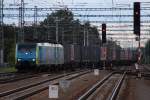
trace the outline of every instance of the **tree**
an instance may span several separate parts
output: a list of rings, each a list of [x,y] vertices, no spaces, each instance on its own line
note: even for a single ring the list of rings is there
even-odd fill
[[[145,46],[144,52],[143,53],[144,59],[146,63],[150,63],[150,40],[148,40]]]
[[[4,27],[4,61],[9,63],[10,65],[14,65],[15,61],[15,48],[16,34],[15,27],[6,25]]]
[[[41,23],[40,27],[45,28],[45,29],[46,30],[40,32],[44,32],[47,33],[50,37],[49,42],[54,43],[56,43],[56,27],[58,24],[59,43],[64,44],[80,44],[82,45],[84,41],[85,30],[86,30],[86,34],[87,36],[87,32],[88,30],[89,39],[88,37],[89,41],[89,44],[96,44],[94,43],[98,44],[100,40],[98,31],[96,27],[91,27],[90,23],[88,22],[83,23],[85,24],[81,24],[79,20],[75,20],[73,17],[73,13],[71,11],[67,10],[57,10],[59,11],[55,12],[50,15],[48,15],[46,19],[42,22]],[[43,37],[43,34],[45,33],[40,33],[40,37]],[[48,37],[47,35],[44,36]]]

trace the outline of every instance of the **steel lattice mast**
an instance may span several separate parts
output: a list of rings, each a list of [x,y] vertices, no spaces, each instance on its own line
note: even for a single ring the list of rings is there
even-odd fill
[[[4,38],[3,25],[3,4],[4,0],[0,0],[0,64],[3,64],[4,62],[4,55],[3,57],[4,53]]]
[[[37,12],[37,6],[35,6],[34,17],[34,36],[33,37],[34,39],[38,39],[37,26],[37,19],[38,21],[37,17],[38,13]]]
[[[24,0],[21,0],[21,6],[19,8],[19,26],[20,28],[18,34],[18,41],[19,43],[23,43],[24,41]]]

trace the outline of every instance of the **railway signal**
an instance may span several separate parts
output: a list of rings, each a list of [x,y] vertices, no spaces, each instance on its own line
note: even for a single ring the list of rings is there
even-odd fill
[[[106,24],[104,22],[102,25],[102,44],[106,43]]]
[[[138,54],[138,63],[140,63],[140,58],[139,60],[141,53],[142,52],[139,52],[141,48],[140,45],[140,22],[141,24],[140,19],[140,2],[134,2],[134,35],[135,33],[138,37],[139,44],[138,51],[139,49]]]
[[[134,2],[134,34],[138,35],[139,37],[140,35],[140,2]]]
[[[101,50],[102,51],[104,51],[102,53],[103,55],[101,59],[103,59],[103,68],[106,69],[105,66],[106,68],[106,55],[107,57],[106,49],[108,48],[105,47],[106,41],[106,24],[104,22],[102,25],[102,42],[103,46]]]

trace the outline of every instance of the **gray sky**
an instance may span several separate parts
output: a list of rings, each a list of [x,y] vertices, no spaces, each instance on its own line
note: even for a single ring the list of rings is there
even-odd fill
[[[150,1],[150,0],[112,0],[114,1],[110,0],[23,0],[27,3],[26,7],[32,7],[36,6],[41,7],[61,7],[61,5],[63,5],[69,7],[77,7],[79,8],[84,7],[101,7],[99,8],[106,7],[133,7],[133,2],[149,2]],[[76,14],[95,14],[127,14],[125,15],[130,14],[132,15],[133,14],[132,10],[131,12],[126,11],[120,12],[122,11],[111,11],[107,12],[105,11],[103,12],[73,12]],[[104,22],[108,20],[113,20],[117,21],[126,20],[133,20],[133,18],[80,18],[80,20],[103,20]],[[14,7],[16,6],[11,6],[9,5],[16,3],[14,4],[20,3],[21,0],[4,0],[4,3],[5,7]],[[132,45],[134,41],[134,46],[136,46],[137,46],[137,43],[135,43],[135,40],[130,40],[130,43],[129,41],[123,42],[119,42],[123,45],[124,45],[132,47],[133,45]],[[133,32],[124,31],[126,32],[119,34],[123,36],[117,36],[121,38],[125,36],[123,35],[126,34],[126,37],[135,37],[135,35],[127,35],[129,34],[133,34]],[[18,18],[13,18],[7,19],[5,18],[4,20],[5,22],[14,23],[18,22]],[[25,21],[27,22],[32,21],[33,23],[33,18],[26,18]],[[18,12],[17,12],[9,11],[11,12],[6,12],[4,13],[14,14],[14,13],[18,14]],[[140,12],[143,14],[150,14],[150,11],[146,11],[144,12]],[[147,6],[145,7],[150,7],[150,4],[149,5],[145,5],[144,3],[141,4],[142,7]],[[147,40],[142,40],[142,44],[143,46],[146,41]],[[96,25],[97,25],[99,29],[101,24],[102,23],[97,24],[93,24]],[[42,14],[44,13],[45,14],[49,12],[39,12],[37,13]],[[33,15],[33,12],[25,12],[29,14],[32,13]],[[124,24],[119,23],[118,26],[121,25],[126,25]],[[133,29],[133,27],[128,27],[128,29]],[[44,19],[37,19],[42,21]],[[142,37],[145,37],[143,34]],[[144,20],[143,18],[140,20]],[[150,32],[147,33],[150,34]],[[150,25],[149,23],[148,25]],[[123,29],[125,29],[124,27]],[[150,35],[149,36],[150,38]]]
[[[27,2],[29,7],[29,5],[43,6],[56,5],[61,3],[62,4],[69,5],[73,4],[77,6],[82,5],[86,6],[86,4],[91,7],[100,6],[100,5],[104,7],[108,7],[109,5],[109,8],[112,4],[113,1],[114,5],[119,4],[130,4],[132,7],[133,2],[139,1],[140,2],[150,2],[150,0],[24,0],[26,4]],[[6,3],[9,4],[14,2],[18,3],[22,0],[4,0],[6,5]]]

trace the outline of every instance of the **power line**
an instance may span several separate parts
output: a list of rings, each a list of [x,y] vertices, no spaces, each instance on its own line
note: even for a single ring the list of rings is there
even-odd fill
[[[133,15],[85,15],[81,14],[83,15],[79,14],[74,14],[74,17],[133,17]],[[17,17],[20,15],[16,14],[4,14],[4,17]],[[24,14],[24,17],[34,17],[34,14]],[[47,17],[47,14],[38,14],[37,17]],[[150,15],[141,15],[141,17],[150,17]]]
[[[127,31],[125,32],[131,31],[135,31],[132,29],[107,29],[107,31],[123,31],[121,32]],[[148,31],[149,33],[150,29],[141,29],[141,31]],[[98,30],[101,31],[103,30]]]
[[[67,8],[69,11],[119,11],[117,10],[121,11],[122,10],[133,11],[133,8],[122,8],[116,7],[118,8],[113,7],[115,8]],[[49,8],[37,8],[38,11],[55,11],[63,9],[64,9],[66,8],[53,7]],[[4,10],[10,10],[8,11],[13,10],[20,10],[18,8],[14,8],[10,7],[11,8],[4,8]],[[34,11],[35,8],[24,8],[25,11]],[[142,7],[141,10],[150,10],[150,7]]]

